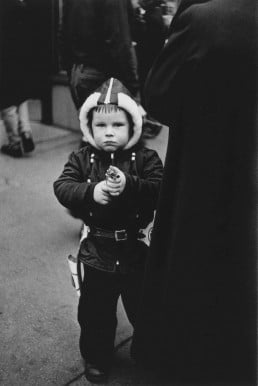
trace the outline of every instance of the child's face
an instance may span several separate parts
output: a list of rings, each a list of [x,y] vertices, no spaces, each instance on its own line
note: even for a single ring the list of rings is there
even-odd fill
[[[113,152],[118,149],[122,148],[128,143],[129,139],[129,123],[126,114],[123,110],[117,111],[105,112],[101,112],[93,111],[92,130],[94,139],[97,146],[103,150],[109,152]]]

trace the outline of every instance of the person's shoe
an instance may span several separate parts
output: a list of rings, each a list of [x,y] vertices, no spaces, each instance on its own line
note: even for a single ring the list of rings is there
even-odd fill
[[[35,149],[35,145],[32,136],[33,135],[29,132],[24,132],[19,136],[21,136],[22,144],[25,153],[27,153],[31,152]]]
[[[104,383],[106,382],[108,378],[107,373],[105,370],[94,364],[89,363],[85,363],[85,376],[88,381],[94,383]]]
[[[23,156],[23,148],[21,142],[15,142],[13,143],[7,144],[2,146],[1,148],[1,152],[4,154],[17,158],[19,158]]]

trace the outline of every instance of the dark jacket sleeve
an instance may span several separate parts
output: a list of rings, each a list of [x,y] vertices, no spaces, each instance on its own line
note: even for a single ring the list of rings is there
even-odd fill
[[[199,53],[195,38],[196,34],[195,28],[192,24],[191,11],[188,11],[177,14],[174,18],[170,27],[168,40],[154,64],[148,76],[145,86],[146,107],[149,114],[164,124],[171,126],[180,112],[180,108],[182,105],[182,101],[187,90],[188,80],[194,70],[194,66]]]
[[[68,161],[65,165],[62,173],[58,179],[54,183],[54,191],[57,198],[62,205],[67,208],[73,211],[79,210],[82,212],[89,211],[94,204],[93,195],[94,188],[97,183],[88,182],[82,171],[82,168],[78,156],[73,152],[69,157]]]
[[[161,182],[163,174],[163,167],[162,162],[158,155],[156,151],[148,149],[144,149],[143,157],[142,162],[142,169],[139,174],[139,176],[131,175],[125,173],[126,177],[126,186],[124,192],[124,194],[134,198],[137,202],[146,206],[146,200],[151,201],[152,210],[156,209],[157,202],[160,189]]]

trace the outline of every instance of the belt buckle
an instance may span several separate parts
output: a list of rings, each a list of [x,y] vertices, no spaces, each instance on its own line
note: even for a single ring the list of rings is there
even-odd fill
[[[123,241],[127,240],[127,234],[126,230],[117,230],[114,232],[115,236],[115,240],[118,242],[119,241]]]

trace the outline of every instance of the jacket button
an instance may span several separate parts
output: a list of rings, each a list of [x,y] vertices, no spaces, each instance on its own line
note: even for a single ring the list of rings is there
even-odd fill
[[[116,265],[118,266],[120,264],[119,261],[116,261]]]

